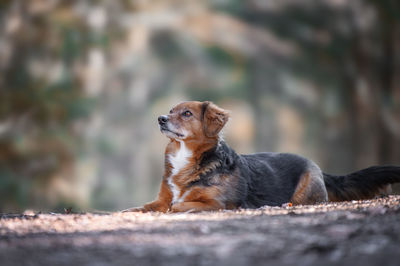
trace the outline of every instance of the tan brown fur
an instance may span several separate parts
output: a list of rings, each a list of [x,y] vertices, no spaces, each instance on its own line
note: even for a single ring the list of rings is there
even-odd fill
[[[220,191],[215,187],[210,187],[206,188],[194,188],[185,198],[185,202],[177,203],[171,206],[171,211],[173,212],[194,211],[199,211],[214,210],[223,209],[225,206],[220,203],[217,199],[220,195]]]
[[[292,197],[291,202],[295,205],[306,204],[308,203],[309,193],[308,188],[309,190],[310,178],[310,172],[306,172],[306,173],[302,175],[294,193]]]
[[[322,174],[316,163],[310,162],[307,168],[308,170],[302,174],[299,180],[294,193],[291,199],[291,203],[295,205],[300,205],[313,204],[317,202],[323,202],[328,201],[328,194],[326,190],[325,186],[321,178],[319,178]]]
[[[176,175],[172,175],[172,166],[169,160],[171,155],[175,155],[180,148],[180,140],[172,138],[166,148],[165,153],[165,165],[164,176],[158,196],[156,200],[145,205],[141,208],[132,208],[125,211],[158,211],[163,212],[170,211],[174,212],[181,211],[190,211],[217,210],[225,207],[217,199],[220,195],[220,191],[214,187],[206,188],[187,188],[190,183],[200,178],[200,175],[218,166],[217,164],[211,164],[200,169],[199,164],[203,153],[217,145],[219,137],[218,134],[228,120],[229,117],[228,112],[210,102],[184,102],[174,107],[168,116],[170,122],[175,128],[179,128],[183,132],[188,132],[188,136],[183,139],[186,147],[192,152],[192,156],[188,159],[188,163]],[[168,183],[169,178],[176,186],[180,192],[180,198],[190,189],[190,193],[186,195],[183,202],[172,204],[173,193]],[[190,110],[192,114],[190,120],[179,115],[186,110]]]

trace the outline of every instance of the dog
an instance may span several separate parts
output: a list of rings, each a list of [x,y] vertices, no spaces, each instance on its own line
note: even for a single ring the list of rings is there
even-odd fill
[[[223,209],[250,208],[258,208],[265,205],[278,206],[287,203],[295,205],[315,204],[321,202],[355,200],[372,198],[388,185],[392,183],[400,182],[400,167],[394,166],[376,166],[343,176],[336,176],[323,173],[319,167],[312,161],[301,156],[287,153],[275,153],[269,152],[244,155],[239,155],[222,140],[219,134],[229,119],[229,112],[210,102],[189,101],[180,103],[171,109],[168,115],[161,115],[158,119],[159,127],[162,133],[170,139],[165,151],[165,169],[158,197],[155,201],[146,204],[142,207],[129,209],[124,211],[190,212],[211,211]]]

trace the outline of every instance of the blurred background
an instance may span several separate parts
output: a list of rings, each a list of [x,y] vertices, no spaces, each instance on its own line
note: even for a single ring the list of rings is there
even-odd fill
[[[158,130],[156,119],[160,114],[166,114],[173,105],[183,100],[209,100],[233,112],[224,133],[226,141],[240,153],[267,151],[299,153],[310,158],[319,164],[326,173],[341,174],[377,164],[400,164],[400,2],[396,0],[283,0],[277,1],[255,0],[219,0],[209,1],[187,0],[83,0],[79,1],[43,0],[1,0],[0,5],[0,212],[19,212],[28,208],[43,211],[62,211],[66,206],[78,210],[117,210],[140,205],[155,198],[161,181],[164,148],[168,141]]]

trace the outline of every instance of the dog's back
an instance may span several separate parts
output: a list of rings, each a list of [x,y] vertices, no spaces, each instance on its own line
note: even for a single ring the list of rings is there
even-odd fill
[[[390,184],[400,182],[400,167],[396,166],[374,166],[346,175],[339,175],[339,176],[322,173],[319,167],[312,161],[298,155],[285,153],[256,153],[258,154],[244,155],[241,156],[241,168],[242,177],[247,181],[248,187],[248,193],[246,199],[243,204],[244,207],[257,207],[265,205],[274,206],[280,205],[287,202],[291,202],[295,204],[312,204],[317,202],[332,201],[358,200],[372,198],[377,195]]]
[[[315,163],[301,156],[295,154],[266,152],[247,155],[240,155],[238,161],[238,166],[240,173],[240,177],[246,185],[244,188],[245,195],[242,195],[242,207],[256,208],[264,205],[277,206],[287,202],[300,201],[304,202],[319,201],[327,201],[327,193],[324,185],[322,172]]]

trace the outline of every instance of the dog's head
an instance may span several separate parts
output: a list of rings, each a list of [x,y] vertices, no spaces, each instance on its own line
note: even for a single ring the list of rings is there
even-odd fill
[[[217,106],[211,102],[188,101],[180,103],[171,109],[168,115],[161,115],[158,119],[159,126],[162,133],[172,139],[188,141],[190,140],[195,141],[200,141],[218,139],[218,135],[230,117],[227,111]]]

